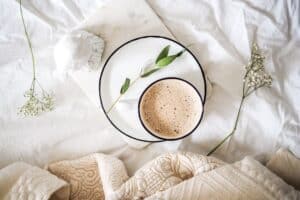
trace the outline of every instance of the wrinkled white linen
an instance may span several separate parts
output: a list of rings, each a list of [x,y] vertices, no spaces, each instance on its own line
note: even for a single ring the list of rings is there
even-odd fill
[[[206,104],[204,119],[200,126],[200,132],[194,134],[180,142],[150,145],[145,150],[134,150],[127,147],[118,132],[102,131],[108,124],[104,117],[70,78],[60,83],[53,74],[55,67],[52,54],[53,46],[60,37],[75,27],[92,12],[92,10],[104,1],[52,1],[24,1],[24,14],[36,55],[38,75],[43,85],[55,92],[56,100],[55,111],[43,114],[38,118],[23,118],[16,115],[17,109],[24,101],[22,94],[29,87],[31,74],[31,62],[19,14],[17,1],[4,0],[0,2],[0,20],[1,24],[0,41],[1,56],[0,61],[0,90],[1,94],[0,113],[0,168],[17,160],[23,160],[40,166],[51,161],[75,157],[97,151],[118,154],[128,166],[130,173],[155,156],[167,150],[169,145],[173,149],[187,150],[204,154],[225,135],[232,127],[240,97],[242,80],[245,65],[250,54],[250,46],[254,38],[262,48],[266,56],[266,69],[274,78],[272,89],[262,89],[247,100],[236,135],[216,155],[228,161],[238,160],[247,155],[270,155],[281,146],[287,147],[299,157],[300,153],[299,118],[300,83],[299,78],[300,72],[299,1],[294,1],[230,1],[161,1],[155,0],[149,2],[176,38],[184,44],[197,43],[190,49],[195,53],[212,83],[211,95]]]
[[[18,1],[5,0],[0,2],[0,21],[1,25],[0,32],[0,91],[1,95],[0,104],[0,168],[18,160],[26,161],[32,164],[41,166],[52,161],[75,157],[98,151],[110,152],[125,145],[118,134],[102,131],[103,125],[97,109],[88,99],[73,80],[68,78],[62,82],[53,74],[56,68],[53,53],[54,46],[61,37],[73,29],[97,8],[101,6],[104,1],[65,1],[53,0],[45,1],[33,0],[22,0],[24,6],[23,10],[26,26],[32,41],[37,64],[37,76],[42,85],[48,90],[53,92],[55,96],[55,108],[52,112],[44,113],[38,117],[26,118],[17,115],[18,109],[25,101],[23,94],[30,86],[32,75],[30,55],[19,13],[19,5]]]
[[[185,1],[167,1],[161,2],[154,2],[153,6],[179,41],[183,41],[187,44],[192,43],[198,43],[191,48],[197,55],[212,83],[212,94],[206,105],[206,112],[201,127],[203,131],[198,135],[194,134],[183,141],[180,148],[196,152],[201,147],[205,149],[211,148],[211,145],[217,143],[232,128],[241,94],[242,78],[244,71],[243,65],[247,63],[250,54],[251,42],[256,41],[262,49],[266,57],[265,64],[266,69],[274,79],[271,89],[261,89],[247,100],[243,109],[241,119],[236,133],[231,140],[230,145],[224,145],[219,155],[224,156],[229,160],[234,160],[248,154],[257,155],[269,155],[281,146],[287,147],[299,157],[300,153],[299,117],[300,83],[300,10],[299,1]]]
[[[289,82],[297,82],[297,73],[285,74],[279,73],[282,66],[273,57],[277,57],[278,51],[293,51],[293,53],[281,58],[287,62],[289,66],[284,66],[284,70],[297,70],[295,63],[299,63],[299,58],[293,55],[298,54],[299,38],[298,34],[299,27],[297,15],[300,6],[296,3],[272,2],[272,4],[260,5],[265,11],[256,8],[255,2],[248,3],[236,1],[228,3],[204,1],[197,3],[193,1],[171,1],[157,2],[149,1],[153,7],[161,17],[177,39],[184,44],[195,44],[189,48],[195,53],[202,65],[212,85],[208,92],[209,96],[207,100],[204,117],[199,129],[189,137],[180,142],[165,143],[152,145],[148,149],[159,147],[166,150],[166,148],[174,150],[178,149],[204,153],[224,137],[232,129],[241,97],[242,78],[245,72],[244,67],[248,61],[252,42],[257,42],[266,56],[265,67],[274,79],[273,86],[269,89],[263,88],[247,99],[242,110],[242,117],[235,136],[216,154],[229,161],[233,161],[246,155],[253,155],[268,156],[281,146],[287,147],[296,154],[300,154],[297,146],[299,142],[298,129],[299,125],[297,104],[287,104],[288,101],[295,101],[300,98],[298,88]],[[108,56],[112,47],[120,45],[120,38],[128,38],[128,35],[134,37],[139,31],[143,33],[147,24],[138,29],[138,26],[145,17],[140,9],[132,10],[141,20],[137,22],[136,18],[129,22],[125,10],[130,10],[129,6],[110,3],[105,10],[100,10],[95,15],[88,19],[85,26],[108,39],[107,46],[108,50],[104,56]],[[96,84],[98,81],[98,77],[80,72],[74,76],[78,83],[92,100],[98,104],[99,100]],[[291,24],[285,36],[287,40],[279,40],[277,34],[277,24]],[[110,14],[107,10],[117,11],[113,18],[106,21],[97,19],[106,19]],[[275,21],[271,24],[266,16],[273,15]],[[149,34],[157,33],[150,28],[155,25],[149,26]],[[137,30],[133,33],[127,27],[133,27]],[[282,88],[293,88],[291,93]],[[285,8],[289,8],[292,12],[284,12]],[[117,41],[112,39],[111,35],[118,37]],[[284,95],[288,100],[284,101],[280,95]],[[253,12],[253,7],[258,10],[261,12]],[[136,146],[136,144],[128,141],[131,146]],[[284,32],[286,27],[280,27]],[[106,27],[105,32],[100,28]],[[165,27],[161,27],[163,34]],[[267,159],[261,156],[262,160]]]

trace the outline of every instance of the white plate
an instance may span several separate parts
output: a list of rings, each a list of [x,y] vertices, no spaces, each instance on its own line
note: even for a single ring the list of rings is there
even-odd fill
[[[140,141],[151,142],[159,142],[163,140],[155,137],[147,132],[143,127],[139,120],[138,113],[138,102],[141,95],[148,85],[157,80],[166,77],[178,77],[186,80],[193,84],[198,90],[202,97],[204,106],[206,95],[206,84],[203,70],[200,64],[192,53],[188,50],[169,65],[163,69],[145,78],[139,79],[137,83],[131,87],[127,91],[109,114],[105,112],[119,96],[121,87],[126,77],[130,78],[132,80],[139,76],[142,67],[148,63],[155,60],[160,51],[166,46],[170,44],[170,50],[169,54],[174,54],[186,47],[173,40],[165,37],[157,36],[144,36],[126,42],[114,51],[107,60],[101,72],[99,83],[99,93],[101,106],[106,116],[112,125],[122,133],[129,137]]]

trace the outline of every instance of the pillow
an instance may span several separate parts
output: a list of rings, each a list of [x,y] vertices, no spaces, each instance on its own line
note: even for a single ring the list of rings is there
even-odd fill
[[[300,159],[296,157],[290,152],[287,150],[283,149],[279,149],[271,158],[269,162],[267,163],[267,167],[273,172],[279,176],[285,181],[289,184],[293,186],[298,190],[300,190]]]
[[[9,200],[12,199],[24,200],[27,199],[68,199],[69,195],[69,185],[64,181],[58,178],[47,171],[41,169],[37,167],[21,162],[17,162],[8,166],[4,169],[1,170],[0,176],[0,180],[2,187],[4,183],[4,191],[2,190],[0,195],[1,199]]]

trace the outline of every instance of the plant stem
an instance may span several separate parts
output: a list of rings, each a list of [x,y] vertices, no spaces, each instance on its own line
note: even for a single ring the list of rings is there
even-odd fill
[[[252,93],[258,89],[262,87],[266,86],[266,84],[263,84],[255,88],[253,88],[253,89],[249,91],[249,90],[246,92],[245,97],[247,97]]]
[[[223,143],[235,133],[238,123],[240,114],[241,113],[241,109],[244,101],[246,97],[245,95],[243,94],[239,107],[238,112],[236,117],[234,126],[232,131],[219,143],[213,148],[211,149],[207,155],[208,156],[209,156],[215,152]],[[243,93],[244,93],[244,85],[243,87]]]
[[[22,0],[19,1],[20,8],[20,12],[22,20],[22,22],[24,29],[25,35],[27,40],[31,55],[32,62],[33,74],[33,90],[35,86],[36,75],[35,58],[33,52],[33,50],[30,38],[26,28],[25,22],[23,14],[22,5]]]
[[[106,114],[109,114],[116,104],[117,103],[118,103],[121,98],[127,91],[124,93],[119,95],[118,97],[112,104],[106,112]],[[140,76],[137,77],[137,78],[132,81],[132,83],[131,83],[129,88],[133,86],[140,78]]]
[[[124,94],[120,94],[118,97],[112,104],[109,108],[106,113],[109,114],[111,110],[112,110],[115,105],[120,99],[123,95]]]

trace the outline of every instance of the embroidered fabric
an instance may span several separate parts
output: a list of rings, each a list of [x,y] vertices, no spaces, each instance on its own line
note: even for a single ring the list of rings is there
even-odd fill
[[[244,199],[255,200],[295,200],[300,199],[300,193],[284,182],[278,177],[269,171],[269,170],[253,159],[248,157],[236,163],[232,164],[224,165],[214,170],[208,171],[210,172],[200,174],[165,191],[156,193],[149,197],[147,200],[168,199],[176,200],[195,199],[211,199],[234,200]]]
[[[179,153],[170,153],[162,155],[147,164],[136,172],[134,176],[127,181],[111,196],[108,198],[115,199],[142,199],[155,193],[161,191],[163,191],[179,183],[192,177],[200,174],[214,169],[223,165],[225,163],[213,157],[208,157],[201,155],[187,152],[185,153],[181,152]]]
[[[102,200],[106,199],[110,200],[143,199],[151,200],[164,199],[180,200],[191,199],[222,199],[226,200],[239,199],[267,200],[280,199],[295,200],[300,199],[300,193],[282,180],[257,161],[249,157],[233,164],[227,164],[215,158],[192,153],[177,152],[179,153],[170,153],[161,155],[142,167],[129,179],[125,166],[122,161],[115,157],[102,154],[95,154],[75,160],[65,161],[50,164],[47,168],[53,175],[46,171],[33,166],[29,166],[25,169],[23,165],[18,169],[24,169],[18,179],[14,178],[8,181],[11,188],[7,195],[7,199],[49,199],[53,200],[76,199],[97,199]],[[2,177],[9,172],[16,173],[16,170],[7,170],[2,175]]]
[[[70,184],[70,199],[75,200],[81,200],[85,199],[94,200],[105,199],[101,180],[98,171],[98,165],[96,161],[92,155],[75,160],[68,161],[68,160],[58,162],[48,165],[47,167],[49,171]]]

